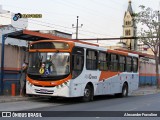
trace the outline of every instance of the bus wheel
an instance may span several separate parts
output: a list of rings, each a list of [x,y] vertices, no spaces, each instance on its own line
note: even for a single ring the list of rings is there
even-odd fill
[[[127,97],[128,95],[128,87],[126,83],[124,83],[122,90],[122,95],[121,96],[123,97]]]
[[[127,97],[128,95],[128,86],[125,82],[122,88],[122,93],[119,93],[115,94],[115,97],[119,97],[117,98],[123,97]]]
[[[88,102],[93,100],[93,88],[89,85],[87,85],[84,90],[84,95],[82,99],[84,102]]]

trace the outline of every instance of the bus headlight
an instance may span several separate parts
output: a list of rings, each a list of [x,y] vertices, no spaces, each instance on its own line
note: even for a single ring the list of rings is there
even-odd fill
[[[67,85],[69,83],[66,82],[63,84]]]

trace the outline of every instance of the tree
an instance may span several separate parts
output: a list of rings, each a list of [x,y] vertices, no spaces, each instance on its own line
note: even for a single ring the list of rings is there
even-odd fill
[[[142,5],[140,6],[141,10],[140,12],[134,14],[135,16],[136,22],[140,24],[141,25],[140,30],[138,33],[138,37],[140,37],[140,42],[141,42],[145,45],[146,45],[151,49],[154,54],[156,66],[156,76],[157,88],[160,88],[159,75],[159,71],[158,64],[159,66],[158,53],[160,42],[160,38],[159,40],[160,34],[159,35],[160,30],[159,15],[159,11],[155,11],[153,10],[149,7],[146,8],[146,7]]]

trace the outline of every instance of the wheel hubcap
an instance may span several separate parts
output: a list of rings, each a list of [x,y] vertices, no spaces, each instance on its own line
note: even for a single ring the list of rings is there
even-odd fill
[[[90,96],[90,92],[89,89],[85,89],[84,93],[86,97],[89,97]]]
[[[125,90],[124,88],[123,95],[126,96],[127,92],[126,88]]]

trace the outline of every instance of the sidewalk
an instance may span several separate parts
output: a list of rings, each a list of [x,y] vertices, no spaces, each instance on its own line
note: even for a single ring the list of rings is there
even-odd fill
[[[146,95],[151,94],[160,93],[160,90],[157,90],[156,86],[142,86],[144,87],[139,87],[138,90],[136,90],[130,94],[133,96],[135,96]],[[16,96],[0,96],[0,103],[10,102],[23,101],[35,100],[39,97],[30,97]]]
[[[136,90],[131,93],[131,95],[135,96],[144,95],[153,94],[160,93],[160,89],[158,90],[156,86],[144,86],[140,87]]]
[[[0,96],[0,103],[11,102],[21,101],[34,100],[37,98],[35,97],[30,97],[16,96]]]

